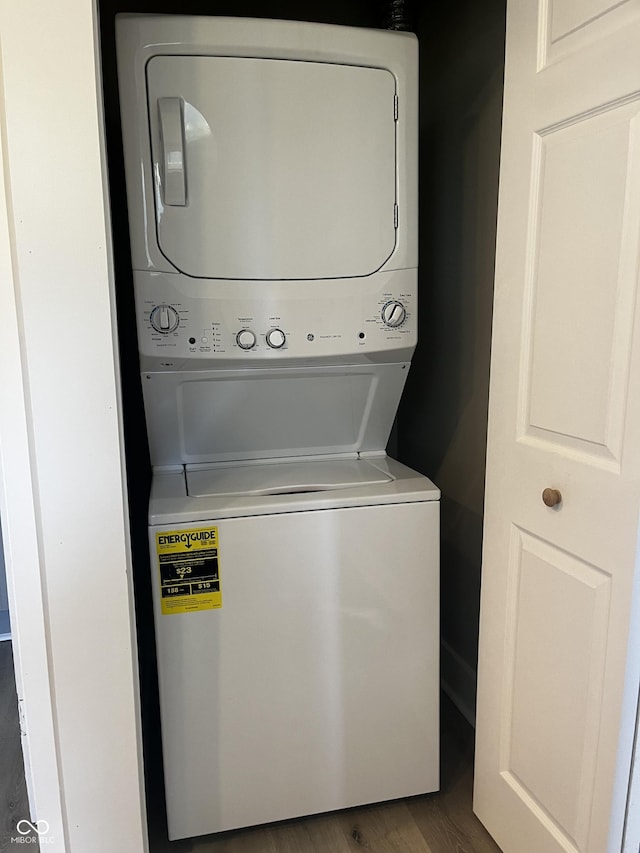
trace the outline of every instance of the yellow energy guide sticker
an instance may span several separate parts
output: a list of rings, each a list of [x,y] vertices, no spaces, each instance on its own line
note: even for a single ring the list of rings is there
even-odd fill
[[[183,613],[218,608],[222,606],[218,549],[218,529],[214,526],[166,531],[156,533],[156,545],[160,577],[161,605],[163,614]]]

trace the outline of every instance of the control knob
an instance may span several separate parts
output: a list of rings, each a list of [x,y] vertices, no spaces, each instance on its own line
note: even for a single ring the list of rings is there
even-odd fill
[[[381,313],[382,319],[385,325],[392,328],[398,327],[405,321],[407,312],[405,306],[399,301],[395,300],[391,300],[384,305]]]
[[[173,306],[166,304],[161,304],[154,307],[150,314],[150,323],[153,329],[158,332],[164,334],[168,334],[176,330],[180,321],[179,313]]]
[[[251,329],[241,329],[236,336],[236,341],[239,347],[245,350],[251,350],[256,344],[256,335]]]
[[[266,341],[269,347],[276,349],[282,348],[287,340],[285,334],[280,328],[273,328],[266,333]]]

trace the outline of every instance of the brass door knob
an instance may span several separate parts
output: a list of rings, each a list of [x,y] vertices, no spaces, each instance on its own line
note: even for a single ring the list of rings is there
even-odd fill
[[[562,496],[559,490],[551,488],[545,488],[542,494],[542,499],[544,503],[547,507],[552,507],[556,506],[560,504],[562,500]]]

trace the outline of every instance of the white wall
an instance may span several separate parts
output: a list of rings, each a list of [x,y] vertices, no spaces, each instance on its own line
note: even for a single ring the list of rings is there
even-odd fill
[[[51,4],[22,0],[0,4],[0,54],[3,186],[0,195],[0,308],[4,326],[0,349],[4,401],[0,413],[0,494],[12,620],[16,638],[17,681],[27,734],[27,768],[33,817],[50,822],[54,843],[46,847],[56,851],[140,853],[147,848],[140,769],[137,682],[121,447],[121,423],[112,313],[110,242],[105,207],[101,122],[96,67],[95,11],[91,0],[67,0]]]

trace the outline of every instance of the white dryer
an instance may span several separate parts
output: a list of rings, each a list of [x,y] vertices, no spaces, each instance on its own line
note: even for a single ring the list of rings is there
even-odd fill
[[[386,445],[416,342],[417,232],[417,44],[411,35],[295,22],[238,19],[123,15],[117,19],[118,65],[140,359],[153,477],[149,525],[169,836],[181,838],[438,789],[439,492],[430,481],[385,456]]]

